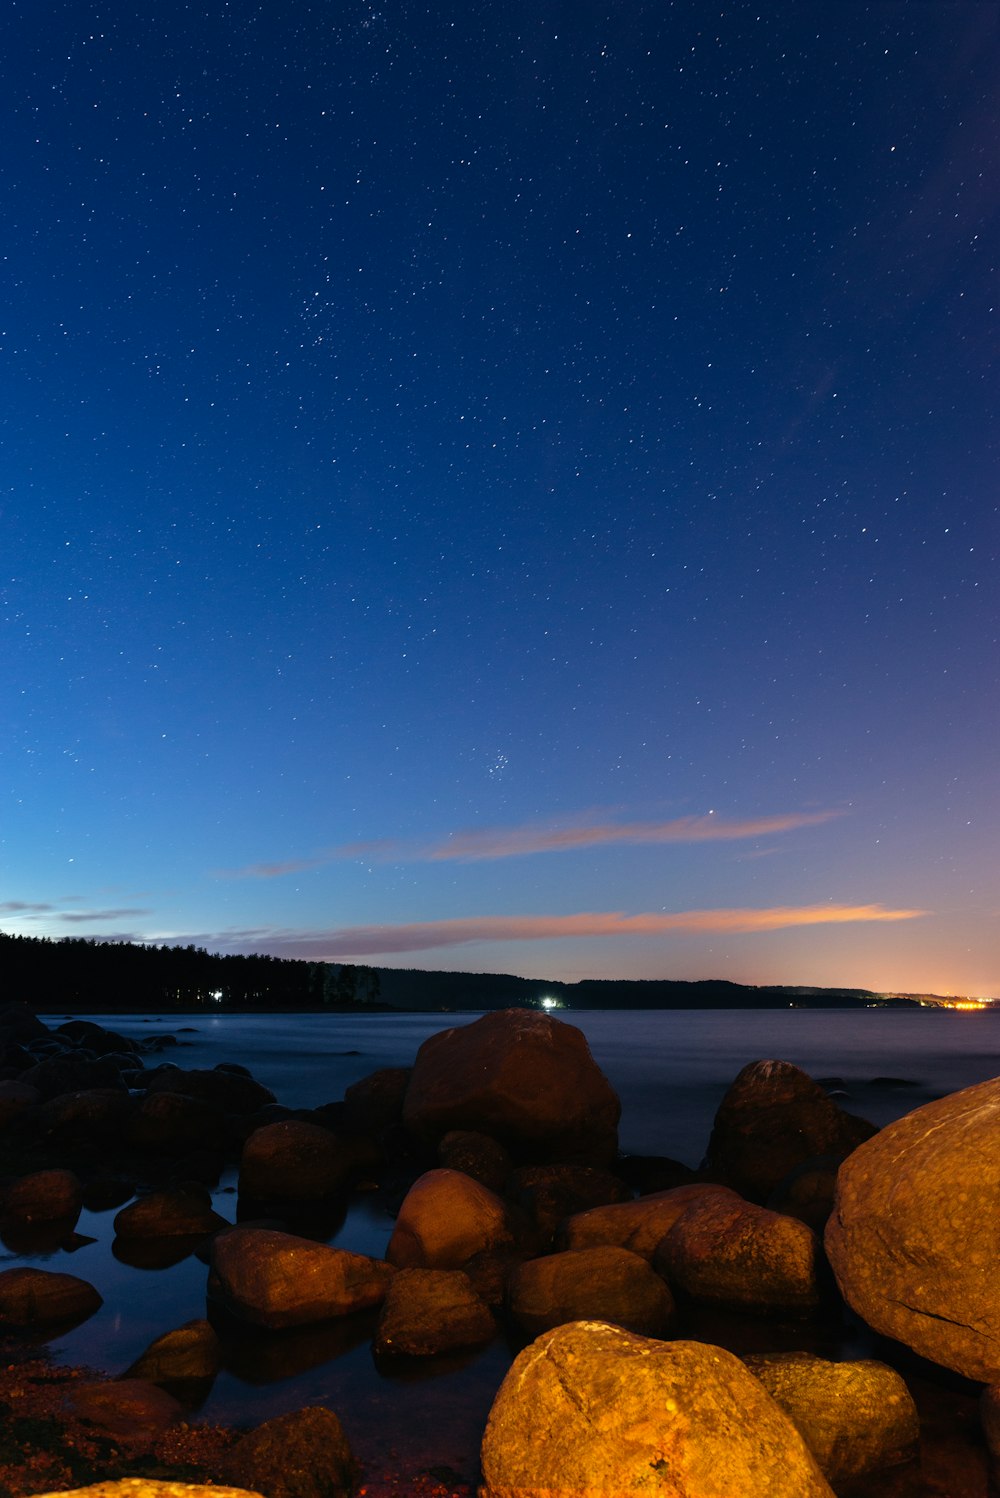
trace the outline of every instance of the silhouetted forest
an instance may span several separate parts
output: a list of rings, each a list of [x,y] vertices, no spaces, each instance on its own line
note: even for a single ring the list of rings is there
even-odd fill
[[[145,945],[80,938],[57,939],[0,934],[0,986],[5,1000],[23,1000],[42,1011],[108,1012],[349,1009],[482,1010],[519,1006],[588,1009],[862,1007],[877,1003],[909,1007],[916,1001],[858,990],[748,986],[721,980],[585,980],[574,984],[497,974],[473,974],[316,962],[259,955],[218,955],[195,946]]]

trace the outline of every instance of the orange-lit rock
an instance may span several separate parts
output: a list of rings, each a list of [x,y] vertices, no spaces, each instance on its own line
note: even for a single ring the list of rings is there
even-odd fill
[[[567,1161],[605,1165],[615,1158],[620,1102],[593,1058],[581,1030],[545,1015],[524,1009],[493,1012],[466,1026],[446,1030],[428,1038],[419,1049],[404,1101],[404,1120],[408,1128],[431,1144],[453,1129],[483,1132],[506,1146],[517,1159],[528,1161]]]
[[[404,1199],[386,1253],[387,1261],[397,1267],[458,1268],[474,1255],[486,1250],[510,1246],[514,1242],[515,1234],[506,1204],[485,1186],[462,1172],[437,1168],[426,1173],[416,1181]]]
[[[930,1103],[887,1126],[850,1156],[840,1168],[835,1206],[825,1232],[826,1250],[844,1298],[868,1324],[928,1358],[979,1382],[1000,1382],[1000,1297],[997,1293],[997,1224],[1000,1219],[1000,1079],[993,1079]]]
[[[459,1270],[414,1269],[402,1269],[393,1279],[382,1307],[374,1342],[374,1352],[385,1355],[425,1356],[487,1344],[496,1333],[496,1323],[489,1308],[475,1291],[467,1275]]]
[[[654,1254],[653,1264],[672,1286],[696,1300],[756,1312],[806,1312],[817,1307],[821,1299],[817,1275],[821,1247],[815,1233],[798,1219],[774,1213],[732,1196],[715,1195],[691,1203],[660,1242]]]
[[[561,1246],[573,1249],[613,1243],[650,1260],[660,1241],[678,1219],[693,1203],[718,1198],[739,1201],[738,1196],[727,1188],[709,1184],[695,1184],[682,1186],[629,1201],[595,1208],[575,1215],[566,1221],[557,1239]]]
[[[394,1270],[385,1262],[270,1229],[241,1227],[214,1239],[208,1293],[240,1318],[271,1329],[303,1325],[335,1318],[381,1303]]]
[[[832,1156],[840,1160],[875,1132],[875,1126],[840,1109],[821,1087],[799,1068],[785,1061],[756,1061],[743,1068],[727,1092],[717,1112],[705,1164],[742,1195],[761,1204],[792,1171],[813,1157]]]
[[[603,1320],[644,1335],[660,1337],[669,1333],[674,1317],[674,1303],[668,1287],[645,1259],[625,1249],[610,1244],[558,1253],[528,1261],[512,1270],[507,1296],[511,1313],[524,1331],[533,1336],[561,1324],[578,1320]]]
[[[833,1493],[797,1428],[737,1358],[720,1348],[701,1343],[654,1341],[599,1322],[574,1322],[544,1334],[516,1358],[494,1402],[482,1444],[483,1498],[606,1498],[653,1493],[662,1498],[829,1498]]]
[[[872,1360],[833,1362],[808,1353],[748,1355],[743,1361],[799,1429],[831,1485],[838,1487],[916,1459],[920,1423],[915,1405],[903,1378],[886,1364]]]

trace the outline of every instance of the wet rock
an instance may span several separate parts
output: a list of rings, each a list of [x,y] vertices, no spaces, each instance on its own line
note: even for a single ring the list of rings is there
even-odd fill
[[[114,1219],[114,1231],[122,1239],[161,1239],[181,1236],[205,1236],[231,1224],[212,1209],[211,1195],[207,1189],[195,1183],[188,1183],[182,1186],[154,1191],[141,1197],[121,1210]]]
[[[144,1438],[151,1440],[170,1427],[181,1422],[184,1414],[182,1406],[169,1393],[143,1378],[72,1384],[66,1398],[66,1404],[73,1415],[116,1439],[132,1440]]]
[[[24,1328],[80,1321],[92,1315],[103,1303],[102,1298],[94,1287],[86,1281],[75,1276],[25,1266],[0,1271],[0,1325]]]
[[[717,1112],[704,1166],[748,1199],[761,1204],[789,1173],[813,1157],[827,1155],[840,1160],[876,1132],[875,1126],[844,1112],[804,1071],[785,1061],[757,1061],[743,1068],[725,1096]]]
[[[404,1098],[412,1072],[412,1068],[382,1068],[348,1087],[344,1094],[344,1124],[351,1132],[380,1136],[402,1124]]]
[[[830,1498],[832,1491],[796,1427],[737,1358],[717,1347],[699,1343],[654,1341],[599,1322],[574,1322],[544,1334],[516,1358],[494,1402],[482,1444],[483,1498],[520,1498],[545,1494],[592,1498],[641,1493],[688,1494],[706,1498]]]
[[[99,1056],[111,1054],[120,1055],[138,1054],[140,1049],[137,1042],[127,1038],[116,1032],[108,1030],[94,1022],[81,1019],[73,1019],[60,1024],[53,1033],[66,1038],[66,1040]]]
[[[675,1188],[622,1203],[599,1207],[575,1215],[566,1221],[557,1236],[559,1246],[572,1249],[610,1244],[628,1249],[650,1260],[658,1244],[673,1225],[692,1203],[717,1198],[740,1200],[728,1188],[707,1184],[697,1184]]]
[[[101,1144],[112,1143],[121,1139],[136,1105],[128,1093],[117,1087],[89,1089],[59,1095],[47,1101],[39,1111],[38,1124],[40,1135],[58,1146],[69,1146],[75,1155]]]
[[[260,1202],[316,1203],[334,1196],[345,1188],[351,1172],[351,1159],[334,1134],[314,1124],[290,1120],[268,1124],[254,1131],[244,1145],[240,1163],[239,1190],[241,1197]]]
[[[521,1328],[532,1338],[558,1325],[579,1320],[600,1320],[649,1337],[666,1337],[674,1321],[674,1301],[666,1284],[643,1257],[617,1246],[605,1245],[563,1252],[525,1262],[513,1270],[509,1278],[508,1300],[510,1311]]]
[[[721,1193],[691,1204],[667,1232],[654,1253],[653,1264],[671,1286],[695,1300],[758,1313],[783,1312],[802,1313],[817,1309],[821,1300],[818,1272],[821,1249],[816,1235],[804,1223]]]
[[[421,1139],[432,1144],[453,1128],[482,1132],[500,1141],[522,1163],[566,1161],[605,1165],[616,1157],[619,1100],[593,1059],[581,1030],[545,1015],[523,1009],[489,1013],[473,1023],[434,1034],[420,1047],[405,1098],[404,1123]]]
[[[168,1092],[161,1092],[146,1096],[136,1108],[129,1122],[126,1134],[128,1142],[137,1148],[168,1152],[190,1149],[203,1145],[205,1141],[218,1138],[224,1132],[224,1117],[220,1110],[196,1098]]]
[[[3,1192],[2,1215],[5,1222],[23,1225],[60,1222],[69,1231],[78,1219],[83,1203],[83,1189],[77,1176],[67,1169],[48,1169],[21,1177]]]
[[[147,1095],[165,1092],[199,1099],[227,1113],[241,1114],[253,1112],[276,1101],[272,1091],[254,1079],[244,1069],[234,1070],[224,1064],[217,1068],[186,1070],[169,1065],[163,1066],[150,1076],[147,1086]]]
[[[214,1239],[208,1292],[236,1317],[270,1329],[297,1326],[342,1316],[382,1303],[394,1271],[388,1263],[281,1232],[240,1226]]]
[[[470,1257],[485,1250],[514,1246],[517,1234],[507,1205],[479,1182],[461,1172],[438,1169],[423,1174],[413,1185],[403,1201],[386,1253],[387,1261],[401,1268],[460,1268]]]
[[[37,1089],[18,1080],[0,1080],[0,1130],[17,1121],[25,1111],[34,1107],[41,1101],[41,1095]]]
[[[340,1422],[334,1413],[324,1408],[306,1408],[265,1422],[240,1440],[225,1461],[222,1475],[228,1480],[262,1492],[269,1498],[349,1498],[356,1488],[358,1467]]]
[[[475,1291],[467,1275],[457,1270],[402,1269],[392,1280],[381,1310],[373,1350],[379,1355],[427,1356],[486,1344],[495,1336],[496,1323],[488,1307]]]
[[[438,1165],[443,1168],[460,1171],[472,1177],[497,1194],[501,1194],[513,1168],[511,1156],[503,1146],[487,1135],[473,1131],[453,1130],[444,1136],[438,1146]]]
[[[563,1164],[521,1167],[510,1176],[507,1191],[508,1197],[526,1211],[538,1230],[541,1243],[545,1246],[551,1245],[560,1224],[567,1218],[595,1207],[632,1200],[632,1191],[619,1177],[607,1171],[591,1167]]]
[[[765,1204],[771,1210],[797,1218],[821,1235],[834,1205],[839,1162],[828,1156],[805,1162],[781,1182],[770,1195]]]
[[[68,1093],[107,1088],[125,1091],[118,1066],[112,1057],[89,1058],[82,1054],[64,1053],[50,1056],[38,1062],[20,1074],[19,1081],[36,1088],[42,1098],[46,1100]]]
[[[896,1371],[875,1360],[832,1362],[805,1352],[746,1356],[744,1363],[796,1425],[831,1485],[836,1488],[916,1459],[920,1427],[916,1407],[904,1381]]]
[[[901,1341],[925,1357],[979,1382],[1000,1382],[1000,1301],[996,1293],[996,1224],[1000,1216],[1000,1079],[994,1079],[931,1102],[884,1128],[840,1166],[835,1207],[826,1228],[825,1244],[840,1290],[853,1309],[875,1330]]]
[[[159,1385],[182,1384],[211,1381],[221,1366],[221,1344],[209,1321],[202,1319],[192,1321],[155,1339],[125,1373],[124,1377],[140,1379]]]

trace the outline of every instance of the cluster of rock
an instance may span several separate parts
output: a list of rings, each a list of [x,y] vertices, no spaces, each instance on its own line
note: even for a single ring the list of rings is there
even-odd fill
[[[82,1204],[121,1195],[115,1250],[133,1262],[166,1262],[198,1245],[207,1260],[210,1318],[222,1326],[228,1317],[262,1330],[260,1334],[370,1313],[376,1358],[427,1357],[487,1343],[506,1328],[523,1346],[497,1395],[482,1446],[483,1498],[528,1498],[537,1494],[697,1493],[699,1498],[852,1492],[872,1476],[915,1461],[920,1431],[907,1383],[890,1366],[873,1360],[834,1363],[805,1350],[740,1357],[682,1333],[702,1307],[807,1325],[845,1300],[871,1325],[967,1377],[1000,1384],[1000,1300],[994,1289],[1000,1081],[930,1105],[880,1133],[846,1112],[798,1068],[782,1061],[744,1067],[718,1112],[704,1165],[697,1173],[665,1158],[619,1160],[619,1102],[578,1030],[547,1015],[507,1010],[434,1036],[422,1046],[412,1069],[382,1070],[349,1088],[342,1101],[308,1113],[282,1108],[244,1070],[227,1066],[210,1072],[147,1065],[135,1044],[79,1020],[50,1031],[23,1010],[0,1013],[0,1141],[33,1154],[41,1168],[8,1180],[0,1197],[0,1225],[9,1244],[22,1233],[71,1234]],[[119,1381],[77,1391],[95,1422],[169,1421],[184,1417],[185,1392],[209,1382],[220,1364],[219,1338],[208,1320],[161,1337]],[[244,1436],[220,1480],[279,1498],[300,1488],[284,1487],[260,1453],[301,1442],[327,1485],[301,1488],[302,1494],[351,1492],[357,1470],[341,1430],[328,1411],[304,1411]],[[0,1325],[56,1327],[91,1314],[101,1302],[84,1280],[25,1266],[0,1272]],[[382,1260],[329,1245],[329,1217],[358,1184],[396,1196],[395,1222]],[[227,1159],[239,1159],[238,1226],[213,1212],[208,1186]],[[300,1226],[326,1212],[326,1234]]]

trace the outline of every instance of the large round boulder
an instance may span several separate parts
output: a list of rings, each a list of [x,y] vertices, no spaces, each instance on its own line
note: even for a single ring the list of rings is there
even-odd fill
[[[843,1111],[803,1070],[786,1061],[756,1061],[744,1067],[728,1090],[716,1114],[704,1167],[745,1197],[762,1205],[789,1173],[815,1156],[833,1156],[839,1161],[876,1132],[874,1125]]]
[[[298,1204],[320,1203],[335,1195],[345,1187],[354,1161],[334,1134],[318,1125],[297,1120],[287,1120],[267,1124],[251,1133],[243,1146],[239,1178],[240,1196],[256,1201]]]
[[[118,1212],[114,1220],[114,1232],[123,1239],[157,1239],[193,1236],[207,1236],[231,1224],[213,1210],[210,1192],[198,1183],[186,1183],[145,1194]]]
[[[208,1294],[237,1317],[269,1329],[297,1326],[328,1320],[381,1304],[394,1271],[388,1263],[275,1230],[239,1226],[214,1238]]]
[[[826,1227],[825,1244],[840,1290],[853,1309],[875,1330],[903,1342],[923,1356],[972,1379],[989,1383],[1000,1381],[1000,1297],[997,1293],[997,1223],[1000,1218],[1000,1079],[993,1079],[929,1103],[884,1128],[840,1166],[834,1210]]]
[[[594,1061],[582,1031],[544,1014],[526,1009],[491,1012],[469,1025],[446,1030],[430,1037],[420,1046],[404,1101],[404,1122],[425,1142],[432,1145],[450,1130],[474,1130],[498,1139],[520,1161],[569,1161],[606,1166],[617,1153],[618,1097]]]
[[[475,1291],[467,1275],[460,1270],[434,1270],[413,1268],[400,1270],[391,1283],[381,1309],[373,1346],[376,1355],[428,1356],[483,1345],[491,1341],[496,1332],[496,1323],[490,1309]]]
[[[756,1313],[806,1313],[819,1307],[821,1296],[819,1281],[820,1245],[815,1233],[798,1219],[774,1213],[730,1195],[719,1194],[692,1203],[667,1232],[654,1253],[653,1266],[672,1286],[692,1299]]]
[[[634,1193],[622,1179],[608,1171],[592,1167],[566,1164],[521,1167],[513,1173],[507,1184],[507,1196],[529,1214],[538,1232],[541,1242],[547,1246],[551,1244],[561,1223],[567,1218],[595,1207],[630,1201]]]
[[[25,1266],[11,1268],[0,1272],[0,1326],[27,1328],[83,1320],[99,1309],[103,1302],[99,1292],[88,1282],[72,1275]]]
[[[2,1219],[20,1225],[61,1222],[75,1223],[83,1206],[83,1189],[77,1175],[61,1168],[34,1172],[15,1181],[2,1196]]]
[[[900,1373],[876,1360],[833,1362],[806,1352],[789,1353],[748,1355],[743,1361],[798,1428],[829,1482],[837,1489],[867,1477],[907,1463],[916,1457],[920,1423],[914,1401]]]
[[[226,1113],[244,1114],[253,1112],[276,1101],[274,1093],[247,1073],[220,1068],[186,1070],[167,1064],[153,1074],[147,1084],[147,1094],[166,1092],[196,1098],[219,1108]]]
[[[165,1390],[147,1379],[130,1377],[112,1381],[72,1382],[65,1398],[66,1405],[75,1416],[106,1434],[118,1439],[147,1439],[151,1442],[159,1434],[182,1421],[184,1412],[179,1402]]]
[[[632,1200],[593,1208],[573,1215],[565,1221],[556,1238],[561,1247],[574,1249],[609,1244],[625,1248],[650,1260],[662,1238],[693,1203],[720,1198],[737,1202],[741,1199],[727,1188],[708,1184],[694,1184],[674,1188]]]
[[[41,1494],[37,1498],[262,1498],[261,1494],[241,1488],[181,1482],[147,1477],[132,1477],[115,1480],[102,1481],[86,1487]]]
[[[508,1302],[511,1314],[525,1333],[533,1337],[558,1325],[577,1320],[602,1320],[647,1336],[663,1337],[670,1331],[674,1318],[674,1300],[663,1278],[642,1257],[623,1248],[607,1245],[562,1252],[524,1262],[511,1271],[508,1287]]]
[[[469,1258],[486,1250],[511,1247],[517,1236],[506,1203],[478,1181],[460,1171],[434,1169],[419,1177],[403,1200],[386,1252],[388,1262],[400,1268],[461,1268]]]
[[[738,1358],[717,1347],[700,1343],[655,1341],[600,1322],[574,1322],[544,1334],[516,1358],[494,1401],[482,1445],[483,1498],[598,1498],[654,1492],[664,1498],[831,1498],[832,1491],[797,1429]]]
[[[229,1480],[266,1494],[268,1498],[349,1498],[356,1490],[358,1468],[346,1435],[337,1416],[324,1407],[310,1407],[275,1417],[251,1431],[238,1442],[223,1463],[223,1475]]]

